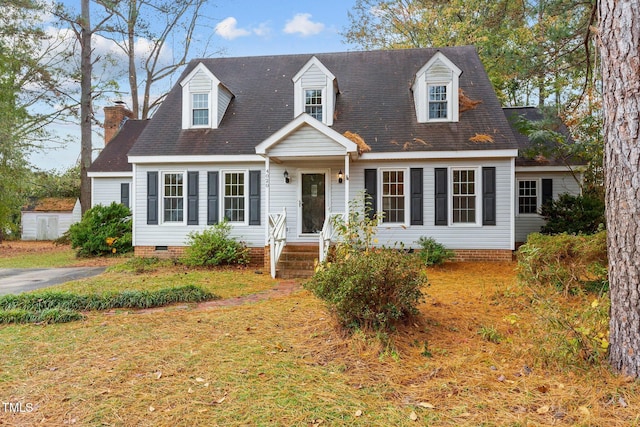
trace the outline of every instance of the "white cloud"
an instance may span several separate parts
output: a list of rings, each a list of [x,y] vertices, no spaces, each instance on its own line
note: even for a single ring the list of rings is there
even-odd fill
[[[253,29],[253,33],[260,37],[266,37],[270,36],[272,31],[270,27],[268,22],[264,22],[264,23],[259,24],[259,26]]]
[[[318,34],[324,30],[325,26],[323,23],[315,22],[311,21],[310,19],[312,15],[308,13],[300,13],[295,15],[292,19],[287,21],[283,31],[288,34],[294,34],[298,33],[302,36],[309,36]]]
[[[215,33],[223,38],[228,40],[232,40],[239,37],[247,36],[251,34],[251,32],[245,29],[237,27],[237,22],[236,18],[232,17],[228,17],[223,20],[215,26]]]

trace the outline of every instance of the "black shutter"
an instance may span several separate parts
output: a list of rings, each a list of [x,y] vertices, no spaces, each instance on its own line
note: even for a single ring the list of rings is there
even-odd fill
[[[121,183],[121,204],[129,208],[130,208],[130,184],[128,183]]]
[[[553,200],[553,180],[551,179],[542,179],[542,197],[541,201],[543,205],[552,200]]]
[[[373,218],[373,217],[377,212],[377,169],[365,169],[364,172],[365,185],[365,189],[366,193],[370,196],[369,200],[371,209],[368,213],[369,218]]]
[[[198,197],[199,189],[199,171],[187,172],[187,225],[198,225],[198,214],[199,216],[198,207],[199,201]]]
[[[410,225],[423,225],[423,168],[412,168],[410,171],[410,192],[411,196],[410,203]]]
[[[496,225],[496,167],[482,167],[482,188],[483,210],[483,225]]]
[[[218,196],[219,184],[219,172],[208,172],[207,177],[207,225],[213,225],[219,222]]]
[[[249,225],[260,225],[261,221],[261,172],[258,170],[254,171],[249,171]]]
[[[158,190],[159,192],[158,183],[158,172],[147,172],[147,224],[154,225],[158,225]]]
[[[447,168],[435,168],[435,226],[445,225],[444,226],[448,225],[447,199],[448,195],[447,186],[448,188],[447,177],[448,172]]]

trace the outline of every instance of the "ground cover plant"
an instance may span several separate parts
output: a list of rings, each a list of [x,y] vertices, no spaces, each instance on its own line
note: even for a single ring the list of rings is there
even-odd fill
[[[536,318],[516,280],[515,263],[449,263],[427,270],[431,284],[426,301],[418,306],[422,316],[382,338],[359,333],[345,334],[334,322],[323,303],[302,289],[290,296],[245,305],[216,308],[161,309],[148,312],[94,312],[81,322],[45,326],[23,325],[0,326],[3,356],[0,360],[0,396],[7,401],[33,404],[33,412],[0,414],[0,420],[8,425],[185,425],[297,425],[368,426],[372,425],[487,426],[638,426],[639,384],[613,375],[604,364],[579,365],[544,363],[535,337],[546,332],[533,326]],[[499,344],[486,339],[498,334]],[[484,326],[486,337],[479,333]]]

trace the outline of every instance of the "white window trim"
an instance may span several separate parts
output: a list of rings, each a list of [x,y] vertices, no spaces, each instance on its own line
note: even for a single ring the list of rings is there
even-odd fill
[[[303,97],[302,106],[302,111],[307,114],[313,117],[310,113],[306,113],[306,91],[313,90],[320,90],[321,94],[322,103],[320,104],[322,108],[322,116],[320,120],[322,123],[326,123],[327,105],[326,92],[326,88],[322,87],[314,86],[307,86],[302,88],[302,99]]]
[[[404,176],[403,187],[404,195],[403,193],[404,201],[404,222],[386,222],[384,217],[377,227],[389,227],[393,228],[400,227],[409,227],[410,223],[410,192],[408,195],[409,187],[409,168],[402,168],[386,167],[378,169],[378,189],[377,187],[378,194],[377,201],[378,211],[383,212],[383,172],[396,171],[402,171]]]
[[[515,203],[516,216],[527,217],[540,217],[541,202],[542,196],[542,178],[520,178],[516,180],[516,198]],[[520,213],[519,208],[519,203],[520,193],[519,195],[520,183],[520,182],[524,181],[536,181],[536,213]]]
[[[452,122],[453,120],[452,90],[452,81],[427,81],[426,86],[426,121],[431,123],[434,122]],[[447,104],[447,118],[434,118],[433,119],[429,117],[429,107],[430,103],[429,94],[429,89],[433,86],[445,86],[446,88],[447,96],[446,100]]]
[[[225,219],[225,183],[226,179],[225,178],[227,174],[244,174],[244,221],[234,221],[228,220],[228,223],[235,226],[248,226],[249,218],[249,176],[248,169],[229,169],[229,170],[220,170],[221,177],[219,185],[220,185],[219,193],[221,196],[219,206],[219,217],[223,222]]]
[[[182,226],[186,225],[187,221],[187,177],[186,171],[182,170],[166,170],[164,171],[160,171],[160,183],[161,191],[160,206],[159,206],[161,213],[161,225],[166,226]],[[164,182],[165,175],[169,174],[181,174],[183,177],[182,183],[183,191],[182,189],[183,211],[183,221],[165,221],[165,210],[164,206],[165,192],[165,186]]]
[[[189,92],[188,108],[189,112],[189,128],[192,129],[213,128],[212,121],[213,120],[212,113],[212,92]],[[193,99],[195,95],[207,95],[208,115],[208,124],[200,125],[195,125],[193,122],[193,116],[194,106]]]
[[[477,166],[458,166],[454,167],[449,167],[448,174],[448,217],[449,227],[471,228],[482,227],[482,193],[480,190],[482,187],[481,167]],[[453,218],[453,213],[454,207],[453,200],[454,196],[453,191],[454,182],[453,181],[454,171],[461,171],[463,170],[474,170],[475,180],[474,190],[475,202],[475,222],[471,223],[459,223],[461,222],[454,223]]]

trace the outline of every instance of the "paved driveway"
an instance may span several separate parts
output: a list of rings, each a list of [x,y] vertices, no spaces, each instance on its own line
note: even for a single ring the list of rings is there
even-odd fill
[[[97,275],[104,271],[106,267],[76,267],[74,268],[59,268],[21,269],[8,269],[0,268],[0,295],[7,294],[17,294],[23,292],[50,286]]]

